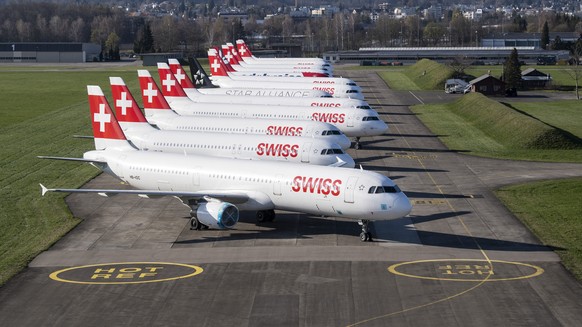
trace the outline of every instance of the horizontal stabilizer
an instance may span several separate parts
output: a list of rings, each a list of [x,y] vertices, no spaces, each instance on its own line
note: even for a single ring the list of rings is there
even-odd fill
[[[60,160],[67,161],[75,161],[93,163],[102,163],[106,164],[106,162],[104,161],[93,160],[89,159],[81,158],[61,157],[49,156],[37,156],[37,158],[42,159]]]
[[[341,159],[342,158],[336,157],[337,161],[336,162],[329,165],[327,166],[334,167],[341,167],[347,164],[346,163],[346,162]]]

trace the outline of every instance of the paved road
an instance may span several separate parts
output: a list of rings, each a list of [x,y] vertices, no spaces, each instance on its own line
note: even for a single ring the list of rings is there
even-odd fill
[[[582,176],[582,165],[517,162],[476,158],[448,151],[418,120],[406,107],[419,101],[446,101],[448,97],[436,93],[416,94],[390,91],[374,73],[369,71],[349,71],[342,75],[350,75],[364,87],[368,100],[391,126],[390,134],[365,140],[363,149],[349,151],[364,168],[387,174],[403,188],[416,205],[408,218],[374,224],[375,243],[360,243],[358,224],[344,219],[322,218],[280,211],[275,223],[256,225],[252,214],[245,214],[234,231],[191,231],[188,227],[188,209],[172,198],[142,199],[126,196],[103,198],[93,195],[70,195],[67,202],[74,214],[85,219],[80,225],[50,249],[36,258],[25,271],[14,278],[0,290],[0,325],[97,326],[107,325],[198,326],[343,326],[350,325],[373,326],[468,326],[510,325],[515,326],[577,326],[582,319],[582,288],[561,265],[552,248],[544,246],[496,200],[491,191],[500,185],[543,178]],[[85,187],[124,187],[108,176],[100,176]]]

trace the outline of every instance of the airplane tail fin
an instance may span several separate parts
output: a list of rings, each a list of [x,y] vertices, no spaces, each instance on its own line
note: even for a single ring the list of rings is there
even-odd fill
[[[196,88],[192,81],[185,72],[185,71],[180,63],[177,59],[168,59],[168,63],[171,71],[178,82],[182,87],[184,89],[191,89]]]
[[[157,63],[158,71],[160,80],[162,85],[161,88],[162,94],[167,97],[187,97],[187,95],[174,76],[169,67],[166,63]]]
[[[92,126],[93,130],[95,146],[96,150],[112,149],[125,150],[136,150],[127,140],[104,95],[100,87],[89,85],[87,87]]]
[[[242,61],[242,57],[241,59],[240,55],[237,50],[237,47],[231,43],[227,43],[227,47],[228,46],[230,51],[233,55],[237,62],[237,63],[241,64],[239,63]]]
[[[237,46],[239,55],[244,59],[245,58],[249,58],[254,57],[251,51],[246,44],[244,40],[240,39],[236,41]]]
[[[219,87],[212,83],[204,69],[196,58],[192,57],[188,58],[190,64],[190,68],[192,79],[197,84],[195,84],[197,88],[214,88]]]
[[[229,45],[222,45],[222,52],[224,56],[227,60],[230,65],[237,65],[239,64],[237,60],[233,54],[228,46]]]
[[[124,82],[122,78],[118,77],[110,77],[110,82],[115,110],[116,116],[118,121],[124,130],[128,131],[129,129],[134,130],[138,129],[141,131],[146,131],[155,130],[146,119],[134,98],[129,89]]]
[[[224,63],[220,57],[219,56],[217,51],[213,49],[209,49],[208,52],[208,57],[210,65],[211,73],[213,77],[227,77],[229,76],[228,71]]]
[[[138,74],[142,96],[142,101],[144,105],[144,110],[147,117],[149,112],[155,111],[158,112],[173,112],[169,104],[158,87],[155,81],[148,70],[138,70]]]

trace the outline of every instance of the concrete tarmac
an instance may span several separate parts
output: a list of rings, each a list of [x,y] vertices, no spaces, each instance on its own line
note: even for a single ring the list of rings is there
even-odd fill
[[[447,150],[408,109],[408,105],[424,102],[450,101],[450,95],[433,92],[416,93],[391,91],[373,71],[339,71],[335,74],[351,77],[363,87],[367,100],[391,126],[388,134],[363,140],[364,149],[348,151],[364,168],[388,175],[408,194],[414,205],[411,215],[403,219],[373,223],[374,242],[360,243],[358,223],[347,219],[314,217],[290,212],[278,212],[275,222],[256,225],[253,213],[244,213],[236,230],[189,230],[189,209],[173,198],[145,199],[120,195],[109,199],[89,194],[71,194],[66,201],[73,213],[85,220],[50,249],[33,260],[28,268],[0,289],[0,326],[100,326],[104,325],[195,326],[438,326],[578,326],[582,320],[582,287],[562,266],[552,248],[541,244],[493,195],[492,190],[503,185],[533,180],[582,176],[582,165],[523,162],[477,158]],[[84,186],[90,188],[127,187],[108,176],[102,175]]]

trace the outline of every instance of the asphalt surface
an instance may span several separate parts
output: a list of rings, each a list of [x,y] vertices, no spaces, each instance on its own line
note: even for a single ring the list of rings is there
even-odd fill
[[[252,213],[244,213],[235,231],[189,230],[189,209],[172,198],[146,199],[119,195],[110,199],[88,194],[69,195],[67,202],[73,213],[85,220],[54,246],[34,259],[26,269],[0,289],[0,326],[101,326],[106,325],[195,326],[469,326],[579,326],[582,319],[582,287],[562,266],[552,248],[544,246],[493,196],[492,191],[499,186],[533,180],[582,176],[582,165],[521,162],[476,158],[449,151],[418,120],[408,109],[409,104],[450,101],[451,96],[440,92],[392,92],[372,71],[347,71],[341,74],[355,79],[364,89],[366,98],[390,125],[389,134],[364,140],[362,150],[348,150],[363,168],[382,172],[394,179],[413,201],[414,207],[410,216],[399,220],[376,223],[372,226],[375,242],[360,243],[357,222],[343,219],[313,217],[297,213],[279,212],[275,222],[256,225]],[[103,175],[84,186],[92,188],[125,187],[109,176]]]

